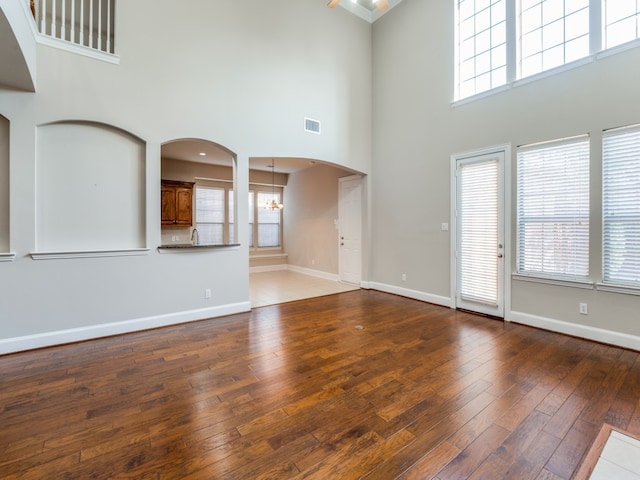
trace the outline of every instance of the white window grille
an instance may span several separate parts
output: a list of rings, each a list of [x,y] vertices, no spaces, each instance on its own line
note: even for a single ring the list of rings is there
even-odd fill
[[[608,49],[634,40],[640,38],[640,0],[603,0],[602,12],[603,18],[603,48]]]
[[[586,57],[590,54],[589,21],[589,0],[520,0],[519,23],[519,77],[522,78]]]
[[[507,84],[507,55],[506,0],[456,0],[456,99],[461,99]]]

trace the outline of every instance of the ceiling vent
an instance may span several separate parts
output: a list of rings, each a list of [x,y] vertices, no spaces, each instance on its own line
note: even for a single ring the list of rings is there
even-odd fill
[[[305,131],[308,132],[318,134],[322,133],[321,132],[321,125],[320,121],[308,118],[305,118]]]

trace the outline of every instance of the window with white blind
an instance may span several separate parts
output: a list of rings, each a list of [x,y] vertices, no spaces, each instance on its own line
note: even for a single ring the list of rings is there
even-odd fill
[[[498,247],[499,243],[498,232],[498,159],[490,159],[477,162],[462,163],[458,169],[458,236],[459,294],[461,299],[493,305],[498,305]]]
[[[234,191],[229,189],[228,194],[228,229],[229,243],[235,243],[234,215]]]
[[[507,53],[506,0],[456,0],[456,99],[465,98],[507,84]]]
[[[602,13],[603,19],[603,36],[602,40],[604,49],[611,48],[631,41],[640,38],[640,0],[603,0]]]
[[[257,227],[258,247],[280,247],[280,231],[281,209],[276,209],[266,208],[266,206],[271,204],[274,199],[276,204],[280,203],[280,192],[259,192],[257,194],[257,217],[258,223]]]
[[[254,248],[254,235],[255,213],[255,201],[254,203],[255,194],[253,191],[249,191],[248,199],[249,231],[249,246]]]
[[[198,240],[200,244],[221,244],[225,243],[224,238],[225,216],[225,188],[219,188],[196,186],[196,227],[198,231]]]
[[[525,77],[586,57],[590,54],[589,23],[589,0],[520,0],[519,47],[519,56],[520,78]]]
[[[604,131],[603,138],[603,282],[607,284],[640,287],[640,126]]]
[[[589,270],[589,136],[583,136],[541,144],[519,147],[517,157],[517,273],[528,275],[570,280],[588,280]]]

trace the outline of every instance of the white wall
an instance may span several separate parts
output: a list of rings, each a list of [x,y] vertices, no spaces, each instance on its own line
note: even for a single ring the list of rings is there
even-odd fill
[[[374,282],[443,298],[449,297],[450,267],[450,241],[448,232],[440,232],[440,224],[450,219],[450,158],[452,154],[508,143],[512,145],[512,212],[515,212],[515,146],[585,133],[592,136],[591,178],[591,280],[600,281],[601,224],[600,219],[601,154],[599,150],[602,129],[640,122],[640,110],[635,99],[640,98],[640,47],[600,59],[580,67],[527,83],[468,103],[452,106],[454,73],[454,2],[405,0],[374,25],[374,120],[373,137],[374,153],[372,197],[373,218],[372,237],[372,275]],[[632,344],[638,347],[640,297],[517,281],[512,281],[511,319],[581,335],[592,334],[597,337],[599,328],[617,333],[615,340],[632,334]],[[589,303],[589,316],[578,315],[578,302]],[[510,244],[515,245],[515,218],[511,218]],[[515,247],[510,263],[515,271]],[[404,271],[407,275],[407,282],[400,282]]]
[[[144,146],[141,141],[125,133],[103,125],[73,122],[64,122],[40,126],[37,133],[37,163],[36,167],[37,201],[37,251],[56,251],[129,249],[145,247],[145,163]]]
[[[8,120],[4,117],[0,115],[0,253],[9,251],[9,158],[9,141],[10,125]]]
[[[16,260],[0,264],[0,353],[248,309],[248,245],[200,252],[162,253],[155,248],[161,243],[160,212],[161,143],[180,138],[197,138],[218,143],[237,155],[238,218],[247,217],[248,160],[249,156],[318,158],[368,173],[371,160],[371,25],[340,9],[327,9],[323,2],[292,0],[265,2],[261,0],[175,1],[119,1],[116,10],[116,51],[120,58],[119,66],[44,46],[38,45],[38,92],[32,94],[0,89],[0,111],[11,123],[10,162],[10,242]],[[37,168],[44,152],[36,150],[38,126],[67,120],[96,122],[122,130],[144,141],[144,218],[140,226],[149,252],[140,256],[33,260],[29,254],[38,250]],[[305,115],[322,121],[322,135],[305,133],[302,126]],[[240,224],[238,238],[247,238],[247,225]],[[204,288],[213,290],[212,299],[204,299]]]
[[[339,178],[352,175],[351,172],[328,165],[318,164],[313,167],[305,169],[290,175],[285,192],[284,229],[284,243],[289,265],[335,275],[339,273],[338,229],[334,222],[339,218]]]

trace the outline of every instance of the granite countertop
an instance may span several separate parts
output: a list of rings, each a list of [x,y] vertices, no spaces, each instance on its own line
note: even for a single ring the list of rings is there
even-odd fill
[[[157,248],[162,249],[206,249],[217,248],[236,247],[241,245],[237,243],[229,244],[202,244],[180,243],[171,244],[161,245]]]

